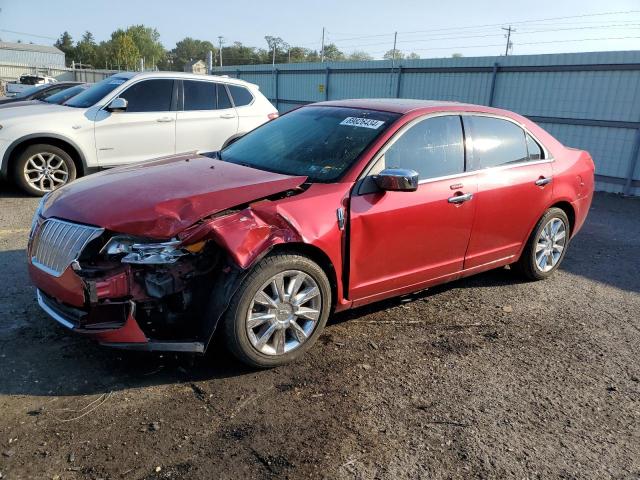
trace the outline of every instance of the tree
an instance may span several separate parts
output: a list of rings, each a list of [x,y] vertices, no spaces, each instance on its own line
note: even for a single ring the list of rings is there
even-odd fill
[[[346,60],[357,61],[366,61],[373,60],[372,56],[366,52],[361,50],[355,50],[346,56]]]
[[[400,50],[396,49],[391,49],[384,54],[383,58],[387,60],[391,60],[395,58],[395,60],[403,59],[404,55]],[[395,55],[394,57],[394,53],[395,51]]]
[[[206,60],[208,52],[211,51],[216,55],[217,51],[212,43],[208,41],[197,40],[190,37],[187,37],[176,43],[176,47],[171,52],[173,56],[172,68],[175,70],[182,71],[184,66],[191,61],[196,60]],[[224,52],[223,54],[223,61],[224,59]]]
[[[313,52],[307,48],[294,46],[290,48],[289,52],[289,56],[292,63],[298,63],[308,61],[307,59]]]
[[[234,42],[234,43],[223,48],[223,62],[230,65],[237,65],[256,64],[261,62],[260,56],[255,47],[249,47],[244,45],[240,42]]]
[[[344,53],[338,49],[337,45],[332,43],[325,45],[324,52],[324,56],[325,60],[332,61],[341,61],[345,59]]]
[[[406,56],[406,59],[420,59],[420,55],[414,52],[412,52]]]
[[[166,55],[165,50],[160,41],[160,33],[154,28],[146,27],[142,24],[128,27],[125,32],[130,36],[137,48],[140,56],[144,59],[146,67],[155,67],[157,63],[163,59]]]
[[[71,65],[71,64],[75,59],[75,48],[73,44],[73,40],[70,34],[66,30],[59,38],[55,43],[54,46],[60,50],[65,54],[65,58],[67,66]]]
[[[81,41],[77,42],[75,49],[75,57],[77,61],[83,64],[89,64],[96,67],[97,57],[97,46],[92,33],[87,30],[83,35]]]
[[[140,53],[131,36],[124,31],[120,29],[112,33],[112,38],[110,42],[110,57],[112,62],[120,68],[123,68],[129,70],[136,69],[140,56]]]
[[[282,38],[278,37],[268,36],[263,37],[267,43],[269,50],[271,53],[272,63],[276,63],[276,58],[279,50],[286,50],[288,47],[288,45]]]
[[[454,53],[450,56],[453,58],[462,58],[463,56],[463,54],[459,53]]]

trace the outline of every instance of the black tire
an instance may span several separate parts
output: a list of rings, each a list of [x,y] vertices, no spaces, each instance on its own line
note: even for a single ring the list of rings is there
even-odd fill
[[[331,307],[331,287],[325,272],[314,262],[307,257],[296,254],[280,254],[270,254],[258,262],[242,283],[235,294],[228,309],[223,318],[224,337],[228,348],[237,359],[250,366],[261,368],[270,368],[290,363],[304,354],[315,342],[325,326]],[[260,288],[276,274],[292,270],[298,270],[310,276],[317,284],[321,298],[319,303],[321,307],[320,314],[314,329],[303,343],[291,351],[278,355],[267,355],[257,350],[250,341],[246,326],[246,318],[254,297]]]
[[[56,189],[72,181],[76,178],[77,174],[75,163],[69,154],[64,150],[56,146],[45,144],[35,144],[29,146],[20,153],[13,165],[13,174],[16,184],[24,191],[30,195],[35,196],[42,196],[51,189]],[[25,171],[30,158],[40,154],[46,159],[52,154],[63,162],[63,169],[67,174],[65,182],[60,183],[45,179],[42,184],[44,189],[37,188],[27,180]],[[60,173],[56,173],[56,180],[62,180]]]
[[[570,223],[566,214],[562,209],[553,207],[547,210],[537,223],[530,236],[519,260],[515,265],[515,270],[530,280],[542,280],[547,278],[553,274],[558,268],[563,260],[569,245],[570,232]],[[563,249],[557,261],[550,270],[542,271],[536,262],[536,248],[537,240],[545,226],[553,219],[561,220],[564,224],[566,241]]]

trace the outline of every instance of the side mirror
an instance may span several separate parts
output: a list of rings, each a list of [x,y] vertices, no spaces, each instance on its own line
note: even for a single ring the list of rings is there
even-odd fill
[[[373,177],[376,184],[379,188],[385,191],[416,191],[418,187],[419,175],[416,171],[408,169],[385,169]]]
[[[121,112],[126,111],[126,110],[128,106],[128,101],[124,98],[116,98],[108,105],[107,110],[111,112]]]

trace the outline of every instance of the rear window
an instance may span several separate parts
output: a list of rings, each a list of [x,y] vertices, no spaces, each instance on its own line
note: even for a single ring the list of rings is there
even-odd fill
[[[474,116],[464,116],[465,129],[469,130],[473,143],[473,156],[470,170],[476,170],[525,161],[529,158],[524,130],[512,122],[494,117]]]
[[[217,84],[218,100],[218,109],[225,109],[232,108],[232,105],[226,90],[225,86],[222,84]]]
[[[253,101],[253,95],[246,88],[234,85],[228,84],[227,87],[228,87],[236,107],[248,105]]]
[[[214,110],[217,108],[216,89],[216,84],[212,82],[183,80],[184,106],[184,111],[205,110]]]
[[[544,153],[542,149],[538,143],[527,133],[526,138],[528,153],[528,158],[532,161],[539,160],[544,158]]]

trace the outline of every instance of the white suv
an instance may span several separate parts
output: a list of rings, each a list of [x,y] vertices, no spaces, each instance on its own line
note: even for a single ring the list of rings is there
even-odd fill
[[[258,126],[278,116],[277,111],[259,91],[256,85],[232,78],[168,72],[150,72],[146,73],[119,73],[98,83],[61,105],[41,104],[0,111],[0,176],[13,178],[20,187],[32,195],[42,195],[94,170],[153,159],[162,156],[191,151],[206,152],[216,151]]]

